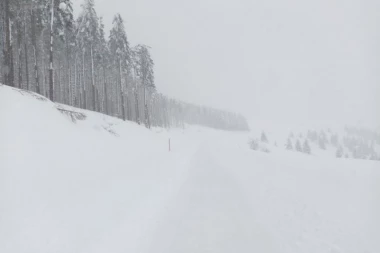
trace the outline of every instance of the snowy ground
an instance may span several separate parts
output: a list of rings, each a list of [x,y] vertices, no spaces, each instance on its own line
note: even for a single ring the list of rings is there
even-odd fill
[[[249,150],[247,142],[251,133],[232,133],[197,127],[173,130],[155,129],[149,131],[138,125],[91,112],[86,112],[87,119],[75,123],[57,110],[54,104],[0,85],[0,252],[14,253],[35,252],[41,253],[62,252],[94,253],[115,252],[163,253],[194,252],[324,252],[328,253],[349,252],[380,253],[380,163],[375,161],[338,159],[285,151],[283,147],[271,147],[271,154]],[[168,138],[170,138],[172,151],[168,151]]]

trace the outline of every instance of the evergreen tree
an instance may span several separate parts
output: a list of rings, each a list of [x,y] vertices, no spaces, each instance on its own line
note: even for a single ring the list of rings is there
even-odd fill
[[[71,0],[65,0],[61,2],[60,0],[51,0],[49,8],[50,10],[50,30],[49,65],[49,96],[52,101],[55,101],[54,92],[54,36],[57,32],[61,39],[65,38],[64,37],[64,33],[65,29],[72,29],[73,17],[71,5]]]
[[[92,110],[96,110],[96,98],[97,88],[95,82],[95,63],[96,51],[100,43],[99,24],[99,19],[96,12],[94,0],[86,0],[82,6],[82,12],[78,18],[77,37],[79,46],[82,48],[83,55],[82,59],[83,69],[85,68],[85,56],[87,53],[87,58],[89,62],[90,68],[90,76],[91,92],[92,96],[90,97]],[[84,104],[84,108],[88,107],[87,100],[88,96],[87,91],[87,87],[85,82],[85,77],[83,74],[83,78]]]
[[[289,137],[287,140],[287,142],[285,146],[287,150],[293,150],[293,146],[291,141]]]
[[[137,64],[136,62],[137,70],[137,74],[141,81],[143,88],[144,96],[143,94],[144,101],[144,105],[145,125],[150,129],[150,120],[149,107],[148,103],[149,99],[147,97],[147,90],[155,91],[154,74],[154,69],[153,71],[154,64],[149,51],[149,47],[145,45],[137,45],[134,50],[136,54],[137,58]]]
[[[40,50],[42,46],[43,36],[43,32],[46,26],[46,19],[47,21],[46,14],[47,14],[44,9],[44,6],[41,4],[42,0],[34,0],[30,3],[32,4],[30,12],[31,34],[32,49],[33,55],[34,75],[35,81],[36,93],[43,94],[42,89],[43,91],[44,87],[42,87],[40,75],[40,63],[41,55]]]
[[[103,111],[107,114],[109,114],[109,96],[110,84],[107,80],[107,76],[108,68],[107,66],[109,66],[111,61],[110,57],[110,53],[105,36],[104,28],[104,24],[102,18],[100,18],[99,21],[99,37],[100,41],[99,46],[99,52],[101,52],[98,56],[100,62],[101,68],[101,73],[103,84]]]
[[[120,100],[120,105],[123,119],[125,120],[127,119],[125,105],[125,96],[127,84],[126,84],[128,72],[130,67],[131,59],[131,53],[124,26],[124,22],[119,13],[114,18],[113,22],[113,26],[110,32],[109,43],[110,52],[114,60],[114,64],[117,66],[118,72],[118,77]]]
[[[266,135],[264,131],[261,133],[261,142],[268,143],[268,140]]]
[[[302,151],[307,154],[311,154],[311,149],[307,139],[305,139],[303,145]]]

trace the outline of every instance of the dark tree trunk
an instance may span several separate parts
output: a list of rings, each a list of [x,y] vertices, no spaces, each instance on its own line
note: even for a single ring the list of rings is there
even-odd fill
[[[26,23],[26,18],[24,18],[24,45],[25,61],[26,78],[27,91],[28,90],[30,89],[29,84],[29,76],[28,59],[28,51],[27,40]]]
[[[49,58],[49,93],[50,91],[49,96],[51,101],[54,101],[54,82],[53,63],[53,34],[54,12],[54,0],[52,0],[51,3],[51,7],[50,34],[50,39]]]
[[[92,102],[93,106],[93,110],[96,111],[97,111],[96,108],[96,92],[94,76],[94,65],[93,52],[93,48],[92,44],[90,50],[91,56],[91,80],[93,100]]]
[[[9,0],[5,0],[5,5],[4,3],[5,9],[5,50],[4,55],[5,75],[5,84],[10,86],[14,86],[13,69],[13,63],[12,50],[11,37],[10,16],[10,11]]]
[[[21,22],[19,19],[17,22],[17,40],[18,50],[17,48],[18,56],[18,88],[22,89],[22,52],[21,48],[22,36],[21,26]]]
[[[139,103],[138,94],[137,85],[135,85],[134,96],[135,94],[135,103],[136,117],[136,121],[139,125],[140,124],[140,120],[139,107]]]
[[[66,75],[67,73],[67,85],[65,85],[66,89],[66,100],[65,100],[67,104],[72,105],[71,96],[72,91],[71,78],[70,58],[70,49],[68,40],[68,36],[66,36],[66,60],[67,70]]]
[[[148,128],[150,128],[150,119],[148,107],[147,102],[146,96],[146,92],[145,81],[143,85],[144,91],[144,112],[145,126]]]
[[[108,114],[108,98],[107,91],[106,74],[106,70],[104,60],[103,58],[103,79],[104,85],[103,83],[104,87],[104,108],[105,114]]]
[[[71,99],[74,106],[76,106],[76,105],[75,101],[76,103],[77,93],[77,55],[75,52],[74,61],[74,80],[72,90],[72,94],[70,95],[72,95]]]
[[[121,66],[121,61],[119,58],[119,86],[120,90],[121,104],[122,113],[122,117],[124,121],[126,120],[125,115],[124,98],[124,96],[122,87],[122,83]]]
[[[82,63],[82,70],[83,92],[83,108],[86,109],[87,109],[86,89],[85,78],[85,49],[83,49],[84,51],[83,50]]]
[[[33,46],[34,64],[34,75],[35,79],[36,91],[37,93],[41,94],[40,86],[39,82],[38,63],[38,51],[37,47],[36,22],[36,15],[34,10],[32,8],[31,13],[31,26],[32,42]]]

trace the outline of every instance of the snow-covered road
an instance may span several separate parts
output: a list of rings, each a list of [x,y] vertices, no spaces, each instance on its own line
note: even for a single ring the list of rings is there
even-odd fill
[[[229,168],[223,168],[214,161],[208,145],[202,145],[189,162],[189,172],[184,183],[168,205],[165,211],[158,220],[157,224],[145,244],[145,252],[201,252],[279,252],[274,250],[274,244],[270,235],[256,220],[253,209],[234,175]]]

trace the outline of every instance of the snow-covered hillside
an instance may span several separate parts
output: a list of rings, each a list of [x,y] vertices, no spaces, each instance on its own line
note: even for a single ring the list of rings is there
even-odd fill
[[[331,156],[309,155],[287,151],[281,146],[270,146],[271,153],[256,152],[249,149],[247,142],[252,135],[248,133],[234,133],[187,125],[185,129],[147,129],[136,124],[95,113],[54,104],[40,96],[0,85],[0,252],[17,253],[36,252],[40,253],[63,252],[93,253],[116,252],[166,252],[279,252],[320,253],[356,252],[376,253],[380,251],[380,163],[376,161],[345,159],[337,159]],[[78,116],[74,121],[67,114]],[[169,153],[169,138],[172,147]]]

